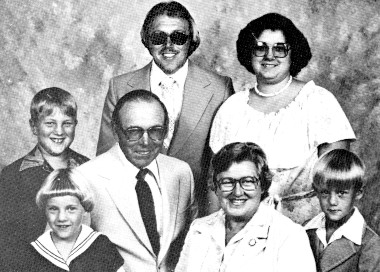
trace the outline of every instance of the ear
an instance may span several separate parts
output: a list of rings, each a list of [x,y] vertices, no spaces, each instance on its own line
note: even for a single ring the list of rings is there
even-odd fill
[[[91,225],[91,216],[89,212],[85,212],[82,219],[82,224],[89,226]]]
[[[363,196],[363,195],[364,190],[362,186],[360,189],[359,189],[355,192],[355,196],[354,197],[356,201],[360,200]]]
[[[29,123],[32,133],[37,136],[37,129],[36,124],[31,120],[33,119],[29,119]]]
[[[118,130],[118,129],[117,125],[113,122],[111,122],[112,130],[113,135],[116,140],[119,141]]]

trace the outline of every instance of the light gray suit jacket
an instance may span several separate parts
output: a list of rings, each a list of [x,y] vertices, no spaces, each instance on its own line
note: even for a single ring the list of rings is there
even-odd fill
[[[114,145],[110,150],[77,168],[88,180],[94,193],[95,206],[91,214],[91,225],[94,229],[103,233],[116,245],[125,262],[123,267],[127,271],[142,271],[147,272],[172,271],[178,259],[186,233],[191,222],[197,215],[197,210],[194,200],[194,185],[192,173],[187,163],[161,154],[156,157],[161,184],[161,190],[163,201],[163,237],[161,241],[161,247],[158,256],[154,254],[141,217],[134,185],[126,180],[125,173],[125,168],[120,158],[121,152],[119,145]]]
[[[175,157],[188,163],[192,170],[197,188],[197,192],[201,198],[205,198],[206,179],[211,152],[208,145],[208,141],[209,133],[214,116],[219,107],[233,92],[232,80],[228,77],[222,76],[199,67],[189,60],[189,68],[187,77],[185,83],[183,104],[177,128],[168,151],[167,155]],[[141,69],[115,77],[111,79],[108,93],[105,100],[97,149],[97,154],[105,153],[117,140],[112,132],[111,121],[112,113],[118,100],[125,94],[136,89],[141,89],[150,90],[150,80],[151,62]]]

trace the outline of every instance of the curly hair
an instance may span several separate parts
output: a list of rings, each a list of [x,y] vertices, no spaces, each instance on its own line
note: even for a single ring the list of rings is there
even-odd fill
[[[278,30],[282,31],[286,42],[290,45],[291,51],[290,60],[291,58],[290,73],[294,78],[308,63],[312,56],[308,42],[306,38],[299,29],[295,26],[291,20],[280,14],[276,13],[269,13],[253,20],[244,28],[240,31],[236,44],[237,50],[237,56],[240,63],[243,66],[251,73],[255,74],[252,67],[252,56],[253,46],[256,42],[256,39],[266,30],[271,30],[273,31]]]
[[[214,189],[218,188],[217,178],[216,180],[217,175],[223,172],[228,170],[233,163],[239,163],[245,161],[250,161],[255,165],[257,169],[260,182],[260,186],[262,191],[261,200],[265,199],[268,195],[268,191],[271,184],[272,178],[272,174],[269,169],[266,156],[264,152],[261,147],[254,143],[250,142],[235,142],[229,144],[225,146],[214,156],[212,160]]]

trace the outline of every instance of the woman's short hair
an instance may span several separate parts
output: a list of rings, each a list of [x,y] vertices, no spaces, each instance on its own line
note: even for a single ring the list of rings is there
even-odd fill
[[[52,88],[47,88],[40,91],[34,96],[31,103],[30,112],[31,118],[30,120],[31,124],[36,125],[41,117],[50,115],[53,112],[54,108],[59,107],[65,115],[69,116],[77,120],[77,105],[73,96],[68,92],[64,90],[57,87],[50,87]]]
[[[152,8],[147,14],[140,32],[141,37],[142,41],[145,47],[149,49],[149,31],[153,23],[156,18],[162,15],[166,15],[170,17],[182,19],[187,21],[189,25],[190,37],[191,37],[189,50],[188,57],[197,49],[200,43],[200,37],[198,29],[196,24],[193,18],[187,9],[181,4],[175,1],[171,1],[167,2],[161,2],[152,7]]]
[[[282,31],[286,41],[290,46],[291,51],[290,56],[291,63],[290,68],[290,74],[295,77],[308,63],[312,56],[310,48],[307,40],[300,30],[294,25],[292,21],[284,16],[277,13],[269,13],[253,20],[244,28],[240,31],[236,44],[237,48],[237,56],[240,63],[250,72],[254,74],[252,66],[252,56],[253,46],[257,43],[256,39],[261,35],[264,30],[271,30],[273,31],[278,30]]]
[[[87,183],[85,179],[77,170],[73,169],[59,169],[55,170],[48,175],[41,187],[36,196],[36,203],[39,208],[44,209],[48,200],[54,197],[63,196],[74,196],[78,198],[81,204],[86,212],[91,212],[94,206],[93,197],[91,192],[88,187]]]
[[[273,175],[269,169],[266,156],[264,152],[261,147],[254,143],[250,142],[235,142],[229,144],[225,146],[214,156],[212,160],[214,189],[218,188],[217,176],[222,172],[227,171],[233,163],[239,163],[245,161],[249,161],[253,163],[257,168],[258,174],[260,180],[260,184],[262,192],[261,200],[265,199],[268,195],[268,191],[271,184],[272,178]]]
[[[363,181],[365,170],[364,162],[355,154],[345,149],[334,149],[321,156],[314,166],[312,174],[313,188],[318,192],[322,188],[328,188],[329,190],[333,188],[345,189],[353,187],[356,192],[363,187]]]

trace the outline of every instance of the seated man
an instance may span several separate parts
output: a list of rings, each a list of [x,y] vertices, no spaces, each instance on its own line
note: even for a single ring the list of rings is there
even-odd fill
[[[112,116],[112,122],[113,130],[119,141],[107,152],[82,165],[78,169],[89,182],[94,192],[95,206],[91,214],[91,227],[107,236],[117,247],[124,260],[124,270],[129,271],[142,271],[146,272],[169,271],[173,270],[178,259],[186,233],[191,222],[197,216],[197,209],[194,199],[194,184],[192,172],[188,164],[175,158],[160,154],[168,128],[168,114],[164,105],[154,93],[144,90],[135,90],[128,93],[118,101]]]
[[[44,213],[38,209],[34,202],[37,193],[46,177],[55,169],[66,168],[73,168],[87,161],[86,157],[77,153],[69,148],[74,139],[77,122],[77,106],[73,96],[66,91],[55,87],[42,90],[35,95],[32,101],[30,110],[31,118],[29,122],[33,133],[37,138],[37,145],[31,152],[3,169],[0,176],[0,246],[1,250],[0,259],[3,258],[4,265],[9,265],[13,267],[12,263],[17,262],[21,255],[21,250],[43,233],[46,227],[46,222]]]
[[[187,9],[177,1],[157,3],[147,14],[141,30],[141,36],[142,42],[152,56],[153,60],[143,68],[113,78],[110,82],[110,87],[104,105],[97,151],[98,155],[108,150],[116,142],[111,125],[111,115],[118,100],[125,94],[135,89],[146,89],[156,94],[165,105],[169,115],[169,123],[168,132],[164,142],[163,153],[175,157],[188,163],[194,175],[197,197],[201,210],[205,211],[207,186],[206,177],[211,154],[207,140],[214,115],[219,106],[234,92],[231,79],[206,70],[198,66],[188,58],[196,50],[200,43],[200,36],[193,18]]]

